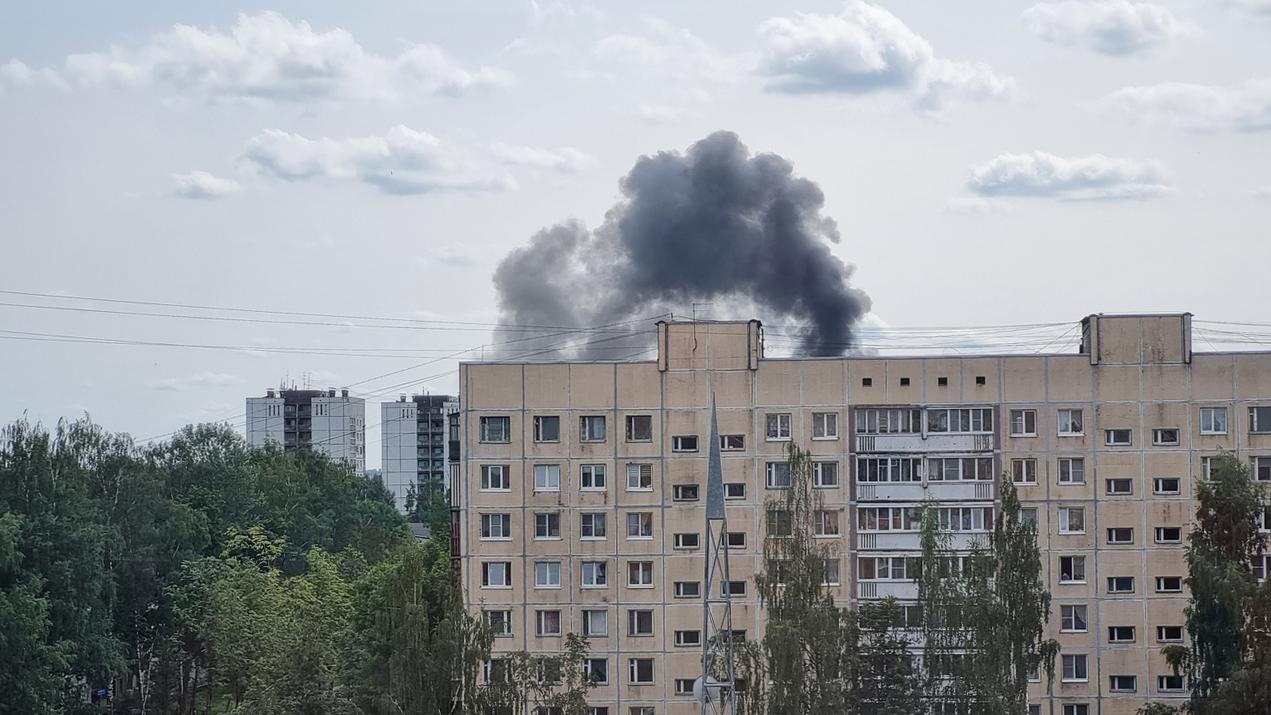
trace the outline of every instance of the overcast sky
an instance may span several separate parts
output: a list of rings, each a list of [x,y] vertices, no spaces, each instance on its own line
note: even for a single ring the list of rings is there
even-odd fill
[[[205,311],[0,295],[1,363],[0,416],[54,420],[81,413],[140,438],[243,412],[243,399],[285,379],[370,393],[434,375],[432,392],[454,390],[453,359],[360,384],[365,379],[490,341],[486,326],[498,316],[490,275],[501,257],[541,229],[573,218],[594,227],[619,196],[618,182],[640,155],[685,148],[718,129],[735,131],[752,152],[778,153],[821,189],[843,239],[831,251],[855,269],[851,283],[871,297],[874,319],[895,326],[965,326],[1077,321],[1089,312],[1191,310],[1200,319],[1265,321],[1271,289],[1271,0],[1163,2],[720,2],[429,2],[113,3],[48,1],[0,4],[0,290],[175,303],[478,323],[445,330],[365,327],[366,319],[319,325],[151,317],[20,307],[15,304],[213,316]],[[33,334],[261,348],[237,350],[40,341]],[[354,356],[263,352],[276,347],[359,350]],[[379,466],[378,431],[371,430],[367,466]],[[279,321],[279,315],[215,313]]]

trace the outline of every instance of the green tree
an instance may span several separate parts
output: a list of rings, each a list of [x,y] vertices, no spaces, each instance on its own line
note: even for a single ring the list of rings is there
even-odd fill
[[[871,715],[910,715],[922,711],[922,689],[909,635],[904,629],[904,610],[894,599],[889,598],[885,601],[863,602],[852,616],[852,627],[857,633],[857,668],[854,699],[859,713]]]
[[[491,661],[491,681],[484,686],[475,700],[478,708],[496,708],[515,715],[525,715],[541,708],[548,709],[559,708],[562,715],[585,715],[587,708],[586,693],[596,685],[592,680],[583,676],[584,664],[589,651],[586,639],[569,632],[565,637],[564,650],[558,653],[533,653],[522,651],[500,654]]]
[[[0,513],[0,645],[0,713],[16,715],[20,713],[40,714],[53,712],[52,704],[58,699],[63,674],[67,671],[71,643],[49,641],[49,610],[39,578],[21,571],[23,557],[20,548],[23,519],[16,514]]]
[[[1045,625],[1049,618],[1050,596],[1043,581],[1035,525],[1020,519],[1020,506],[1014,484],[1005,476],[1001,481],[1001,499],[988,544],[973,542],[968,552],[951,548],[949,535],[939,529],[936,508],[931,504],[924,506],[922,524],[922,570],[919,582],[919,598],[925,615],[924,630],[927,694],[931,700],[950,702],[965,711],[986,715],[1013,715],[1026,711],[1029,674],[1045,669],[1048,679],[1053,681],[1054,661],[1059,649],[1057,642],[1045,638]]]
[[[1264,681],[1271,672],[1267,667],[1266,646],[1271,644],[1268,632],[1268,586],[1255,583],[1250,562],[1264,551],[1264,542],[1257,525],[1258,516],[1267,505],[1266,493],[1250,479],[1249,468],[1233,454],[1222,454],[1214,460],[1209,480],[1197,483],[1198,508],[1186,551],[1191,599],[1185,613],[1190,645],[1165,647],[1164,652],[1176,672],[1185,672],[1190,690],[1190,710],[1199,714],[1271,712],[1271,688]]]

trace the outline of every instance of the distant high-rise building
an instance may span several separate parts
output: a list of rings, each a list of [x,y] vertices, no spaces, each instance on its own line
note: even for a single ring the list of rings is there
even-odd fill
[[[287,451],[306,448],[321,452],[333,459],[345,461],[357,475],[365,472],[365,404],[362,398],[348,396],[348,390],[268,389],[264,397],[249,397],[246,401],[247,421],[246,425],[247,439],[250,446],[261,447],[272,442]]]
[[[398,508],[405,510],[408,491],[414,484],[420,497],[445,493],[448,466],[450,412],[457,413],[457,406],[450,410],[446,409],[454,405],[452,397],[445,395],[403,395],[395,402],[386,402],[381,404],[382,414],[383,483],[393,494]]]

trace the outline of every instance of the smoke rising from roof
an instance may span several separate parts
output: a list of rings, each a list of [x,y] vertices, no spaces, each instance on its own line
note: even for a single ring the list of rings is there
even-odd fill
[[[584,344],[562,349],[559,344],[572,338],[554,330],[526,333],[524,326],[600,326],[671,312],[687,314],[695,303],[710,303],[709,318],[759,318],[767,324],[795,328],[803,353],[819,356],[840,354],[852,341],[852,325],[870,308],[868,296],[848,284],[852,269],[831,253],[829,244],[841,241],[835,221],[821,214],[825,196],[814,182],[794,175],[791,163],[776,154],[752,154],[733,132],[719,131],[693,144],[686,152],[666,151],[640,158],[620,182],[621,200],[608,211],[602,224],[592,231],[574,220],[544,229],[503,258],[494,275],[500,310],[499,341],[518,340],[504,349],[506,356],[540,350],[551,356],[621,357],[624,346],[648,346],[652,338],[648,325],[620,326],[636,333],[592,333]]]

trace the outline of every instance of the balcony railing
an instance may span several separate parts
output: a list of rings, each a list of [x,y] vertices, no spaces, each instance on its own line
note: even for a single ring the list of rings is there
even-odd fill
[[[912,600],[918,597],[918,584],[914,581],[859,581],[858,586],[858,597],[865,599],[881,599],[892,597],[903,600]]]
[[[914,434],[903,434],[856,435],[856,452],[863,453],[953,452],[960,453],[992,451],[994,447],[993,434]]]
[[[929,498],[938,501],[951,501],[990,500],[994,499],[994,482],[985,480],[971,481],[878,482],[858,483],[856,487],[858,501],[893,501],[920,502]]]

